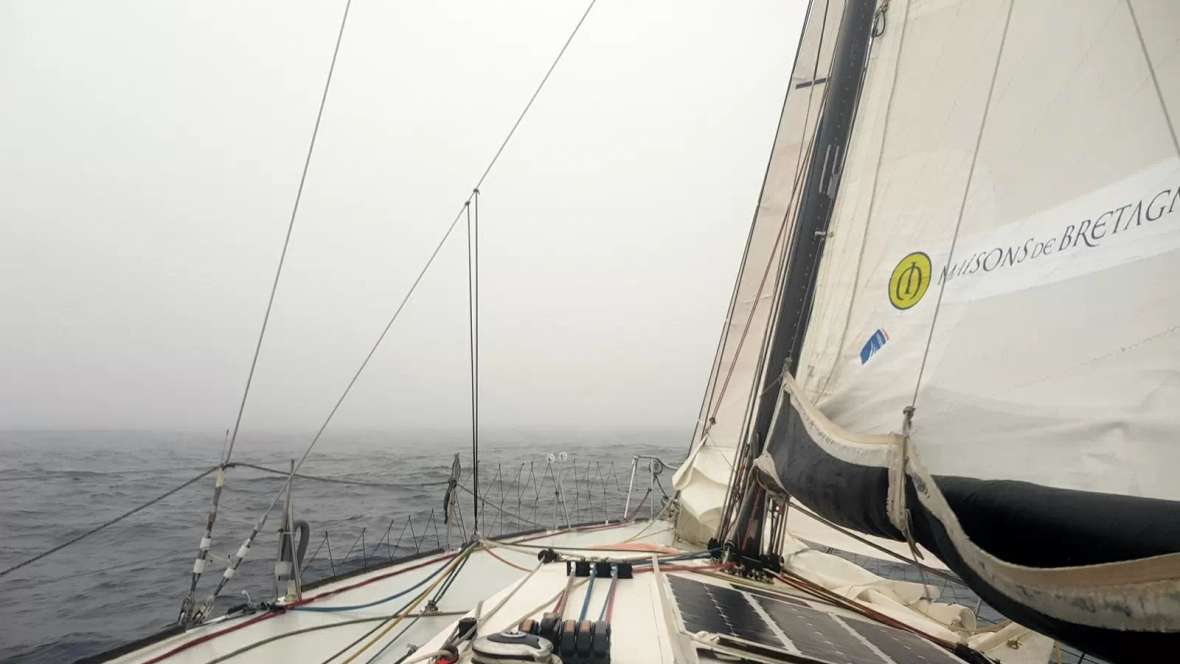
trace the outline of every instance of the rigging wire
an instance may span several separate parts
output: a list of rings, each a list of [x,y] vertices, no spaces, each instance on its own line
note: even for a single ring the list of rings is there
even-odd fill
[[[810,85],[808,91],[808,100],[803,123],[800,134],[800,145],[796,158],[796,172],[787,208],[784,212],[778,233],[759,283],[756,293],[760,295],[764,290],[774,257],[777,253],[779,244],[783,238],[795,200],[795,194],[799,183],[805,156],[810,154],[810,147],[802,138],[806,135],[810,117],[811,105],[816,85]],[[739,356],[753,321],[759,298],[755,298],[754,304],[747,316],[732,359],[726,371],[726,375],[716,400],[717,405],[715,410],[712,406],[714,399],[709,400],[709,408],[706,412],[706,422],[715,417],[720,408],[737,364]],[[825,34],[830,0],[825,3],[813,70],[812,80],[816,80]],[[785,115],[791,89],[791,77],[788,77],[788,90],[784,99],[782,115]],[[813,3],[809,3],[804,21],[805,26],[810,16]],[[772,145],[772,157],[767,166],[767,174],[764,178],[763,186],[765,187],[773,157]],[[735,302],[737,292],[740,285],[740,280],[734,292]],[[728,338],[728,326],[730,321],[726,320],[727,328],[725,337]],[[801,52],[797,48],[796,63]],[[762,201],[761,192],[756,210]],[[775,143],[778,139],[778,131],[776,130]],[[803,40],[800,34],[800,49]],[[751,226],[751,240],[754,225]]]
[[[787,206],[770,257],[780,252],[778,248],[787,234],[792,212],[797,212],[796,206],[801,196],[800,187],[807,164],[811,159],[826,105],[828,90],[826,84],[820,97],[816,123],[809,139],[803,140],[807,136],[816,85],[808,85],[808,95],[803,124],[800,131],[800,144],[796,157],[796,169]],[[755,405],[765,394],[754,387],[761,384],[762,373],[770,335],[765,333],[743,416],[743,423],[735,458],[738,466],[732,476],[739,476],[738,471],[744,468],[747,453],[749,426]],[[727,536],[734,506],[742,498],[734,492],[741,493],[743,489],[731,481],[727,487],[718,539],[723,540]],[[830,9],[831,0],[826,0],[821,20],[811,80],[817,80]],[[727,377],[717,401],[718,412],[730,379],[735,369],[741,349],[754,316],[756,307],[752,307],[733,359],[727,372]],[[783,281],[790,252],[784,247],[780,254],[774,282],[776,288]],[[778,310],[777,298],[772,298],[772,307],[767,317],[766,330],[770,328]],[[773,263],[769,258],[757,292],[762,293]],[[833,64],[829,63],[829,78]],[[808,17],[812,10],[809,4]]]
[[[265,336],[299,208],[333,76],[352,0],[345,0],[345,5],[306,154],[283,243],[247,378],[234,424],[221,461],[222,466],[230,462]],[[190,582],[190,588],[181,607],[181,620],[190,620],[193,616],[194,600],[199,580],[204,571],[224,481],[224,474],[219,472],[215,486],[205,531],[201,539]]]
[[[410,488],[408,484],[352,480],[295,473],[294,478],[330,483],[396,489],[403,489]],[[287,477],[291,472],[248,463],[234,462],[226,465],[227,470],[237,467],[246,468],[258,471]],[[432,486],[444,486],[448,484],[447,480],[431,482],[414,482],[413,488]]]
[[[352,0],[346,0],[336,40],[307,151],[276,270],[251,364],[241,401],[223,461],[228,463],[233,451],[263,342],[299,208],[320,127]]]
[[[470,390],[473,479],[473,533],[479,533],[479,471],[478,448],[479,417],[478,412],[478,223],[478,204],[479,190],[475,189],[470,200],[465,204],[467,247],[467,258],[469,334]],[[472,211],[473,206],[475,210],[474,225]]]
[[[478,191],[505,149],[537,98],[595,5],[598,0],[591,0],[561,48],[553,60],[531,96],[485,169],[474,186],[474,190]]]
[[[947,266],[952,263],[968,199],[989,114],[1011,21],[1012,13],[1015,0],[1009,0],[1004,24],[999,43],[982,115],[972,155],[952,237],[947,257]],[[947,280],[943,280],[940,286],[931,321],[929,331],[918,372],[910,407],[915,408],[928,358],[946,286]]]
[[[504,515],[512,517],[523,523],[542,528],[546,528],[546,525],[527,518],[513,512],[493,503],[489,503],[484,499],[484,504],[485,508],[489,507],[495,509]],[[473,491],[467,487],[461,484],[456,484],[457,488],[473,496],[475,495]]]
[[[23,561],[0,571],[0,578],[10,573],[44,558],[86,538],[135,514],[140,511],[161,501],[196,482],[217,470],[220,466],[214,466],[207,469],[190,479],[168,491],[144,503],[86,531],[64,542]]]
[[[501,156],[588,16],[597,0],[591,0],[497,150],[480,176],[472,192],[457,213],[387,323],[303,453],[294,466],[293,472],[297,472],[302,466],[392,327],[469,206],[478,195],[478,190]],[[213,602],[227,583],[236,573],[238,567],[275,506],[284,495],[285,487],[276,494],[241,547],[210,597],[206,600],[202,613],[212,609]],[[191,604],[199,574],[195,570],[191,589],[181,612],[191,616],[200,616],[191,613],[195,608]],[[347,0],[329,76],[334,68],[351,0]],[[326,84],[321,103],[321,116],[328,89]],[[208,534],[202,540],[202,550],[207,552]],[[304,178],[311,156],[310,149],[305,164]],[[276,273],[275,286],[272,290],[271,299],[278,282],[278,273]],[[202,557],[195,566],[194,570],[200,569]],[[232,451],[232,439],[226,456]],[[287,237],[288,242],[291,231],[289,227]],[[291,226],[296,217],[293,212]],[[317,132],[319,119],[317,115]]]

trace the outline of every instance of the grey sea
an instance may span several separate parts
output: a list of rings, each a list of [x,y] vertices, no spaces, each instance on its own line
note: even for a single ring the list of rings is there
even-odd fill
[[[153,632],[173,622],[190,583],[190,573],[213,493],[212,473],[159,502],[48,557],[0,577],[0,661],[61,662],[96,654]],[[473,524],[472,495],[460,490],[464,523],[443,524],[442,509],[453,456],[460,453],[463,486],[471,487],[470,441],[461,435],[421,432],[336,434],[320,443],[300,473],[349,483],[297,478],[294,491],[296,518],[308,521],[311,529],[305,561],[305,580],[313,580],[459,542]],[[0,432],[0,569],[6,569],[167,492],[216,464],[224,444],[220,436],[171,432],[24,432]],[[650,455],[677,465],[687,453],[688,431],[485,433],[480,446],[480,531],[487,536],[621,516],[634,455]],[[233,554],[286,480],[283,476],[244,466],[230,468],[217,519],[211,567],[202,579],[197,595],[207,597]],[[220,608],[274,596],[273,563],[278,544],[276,512],[256,542],[251,555],[217,601]],[[240,437],[233,461],[284,471],[308,440],[296,434]],[[657,510],[664,490],[671,491],[671,469],[664,469],[654,484],[644,460],[632,499],[632,512]]]

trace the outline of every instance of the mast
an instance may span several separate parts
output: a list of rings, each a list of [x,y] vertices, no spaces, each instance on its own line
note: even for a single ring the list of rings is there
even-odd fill
[[[733,484],[744,483],[744,490],[733,494],[741,503],[728,542],[740,556],[755,556],[761,548],[764,493],[753,481],[752,464],[762,451],[778,400],[767,396],[779,393],[782,373],[795,374],[811,307],[816,274],[835,203],[861,90],[865,63],[872,38],[875,0],[847,0],[837,37],[821,116],[807,169],[786,264],[786,273],[766,353],[761,382],[745,440],[744,477],[734,477]],[[728,525],[722,523],[722,535]]]

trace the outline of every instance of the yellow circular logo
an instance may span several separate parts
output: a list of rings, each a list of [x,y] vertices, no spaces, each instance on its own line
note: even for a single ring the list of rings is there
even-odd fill
[[[889,287],[889,299],[893,306],[903,311],[916,305],[923,297],[927,291],[931,281],[932,269],[930,258],[923,252],[913,252],[903,258],[894,269],[890,278]]]

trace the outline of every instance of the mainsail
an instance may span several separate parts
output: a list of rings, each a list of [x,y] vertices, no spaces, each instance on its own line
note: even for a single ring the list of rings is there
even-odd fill
[[[1098,0],[1088,3],[948,0],[812,2],[796,69],[823,53],[807,36],[840,28],[829,64],[860,53],[858,78],[838,77],[824,93],[818,127],[785,115],[769,171],[800,173],[799,200],[826,195],[832,205],[821,219],[788,204],[778,220],[791,238],[773,291],[742,290],[754,251],[748,249],[733,311],[740,315],[744,292],[768,298],[764,343],[741,376],[743,414],[726,422],[731,462],[745,449],[759,458],[764,489],[785,493],[842,525],[928,547],[993,605],[1021,623],[1115,660],[1134,659],[1176,642],[1180,627],[1180,450],[1180,146],[1180,4],[1163,0]],[[695,462],[679,476],[689,503],[679,525],[688,536],[706,510],[693,502]],[[842,111],[856,114],[843,151],[822,145],[824,131]],[[732,362],[733,313],[706,403]],[[798,144],[801,135],[832,159],[801,159],[778,144]],[[710,436],[708,415],[693,448],[697,459],[725,439]],[[786,186],[768,176],[762,200],[785,197]],[[759,424],[758,413],[774,408],[773,424]],[[804,103],[793,88],[786,109]]]

